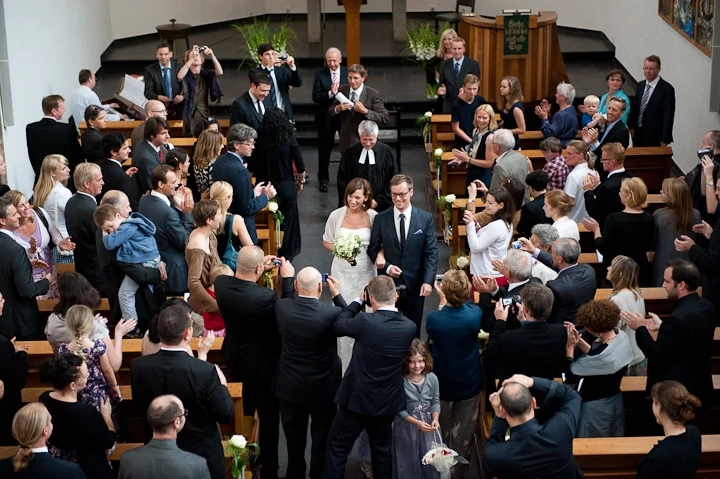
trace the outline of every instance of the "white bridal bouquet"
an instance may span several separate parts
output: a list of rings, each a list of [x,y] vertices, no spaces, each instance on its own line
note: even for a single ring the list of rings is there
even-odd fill
[[[356,266],[355,258],[362,250],[362,244],[360,236],[358,234],[350,233],[344,233],[337,238],[334,244],[333,251],[333,255],[342,259],[348,260],[352,266]]]

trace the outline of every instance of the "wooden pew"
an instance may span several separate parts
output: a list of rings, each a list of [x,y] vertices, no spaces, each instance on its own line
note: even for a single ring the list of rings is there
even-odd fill
[[[135,127],[144,123],[144,121],[108,121],[104,132],[123,132],[129,139]],[[169,120],[168,122],[170,129],[169,129],[171,137],[183,137],[182,129],[183,125],[183,120]],[[226,134],[229,127],[229,119],[218,119],[218,124],[224,136]],[[88,128],[84,121],[80,121],[79,128],[81,134]]]

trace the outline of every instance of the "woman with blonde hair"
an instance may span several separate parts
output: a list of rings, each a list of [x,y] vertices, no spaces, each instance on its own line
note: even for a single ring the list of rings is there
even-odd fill
[[[63,237],[69,236],[65,222],[65,205],[72,195],[72,193],[67,187],[67,183],[71,173],[68,160],[62,155],[52,154],[45,157],[41,166],[38,179],[33,192],[33,205],[45,209]]]
[[[472,137],[472,141],[466,150],[462,149],[452,149],[455,158],[452,163],[465,163],[467,168],[466,185],[469,185],[478,179],[486,185],[490,184],[491,178],[491,172],[494,162],[494,156],[491,145],[487,143],[488,138],[497,128],[497,123],[495,117],[495,112],[489,104],[483,104],[476,109],[473,121],[474,128]]]
[[[661,196],[666,206],[653,212],[653,217],[655,224],[655,254],[653,262],[652,286],[662,286],[665,267],[668,260],[676,258],[689,260],[688,252],[677,251],[673,241],[684,234],[697,242],[700,236],[692,231],[693,225],[702,223],[700,211],[693,208],[693,202],[690,188],[686,182],[678,178],[667,178],[662,181]]]
[[[640,274],[639,281],[640,285],[648,285],[650,277],[650,266],[646,252],[654,250],[655,226],[653,218],[651,214],[643,210],[647,205],[647,187],[642,179],[634,177],[623,180],[619,194],[622,204],[626,207],[621,211],[608,215],[602,231],[598,222],[594,218],[583,219],[583,225],[594,234],[596,249],[603,255],[603,264],[606,268],[610,266],[613,259],[619,255],[625,255],[636,261],[640,268]]]
[[[639,278],[640,270],[638,265],[633,259],[623,255],[619,255],[614,258],[607,270],[606,278],[612,286],[612,294],[609,299],[619,307],[621,311],[627,311],[640,314],[645,317],[646,311],[644,299],[641,294],[639,286]],[[628,367],[627,376],[647,376],[647,360],[637,344],[634,331],[623,321],[619,319],[618,328],[626,333],[631,342],[634,356]]]
[[[565,237],[574,239],[578,241],[580,240],[578,224],[568,216],[572,209],[573,203],[572,199],[563,191],[559,190],[553,190],[546,193],[544,199],[544,204],[543,209],[545,216],[553,220],[552,226],[556,228],[560,238]]]
[[[498,107],[501,118],[499,127],[510,130],[513,134],[516,142],[514,149],[520,149],[521,145],[519,135],[526,132],[526,124],[524,115],[523,96],[519,78],[509,75],[501,79],[500,88],[500,98],[498,102]]]
[[[228,182],[222,181],[216,181],[211,186],[209,192],[210,199],[218,202],[224,219],[216,232],[217,244],[217,253],[223,263],[227,265],[235,271],[236,259],[239,249],[244,246],[251,246],[254,244],[249,234],[242,216],[227,212],[233,200],[233,187]]]
[[[445,29],[439,36],[439,44],[436,52],[436,56],[426,62],[426,83],[430,85],[439,85],[440,72],[439,72],[440,64],[445,60],[452,57],[452,41],[458,38],[457,32],[452,29]]]
[[[49,477],[61,479],[78,479],[86,477],[80,466],[69,461],[64,461],[53,457],[48,453],[47,442],[53,431],[52,418],[46,407],[42,403],[34,402],[26,405],[17,412],[12,421],[12,432],[13,436],[19,444],[19,448],[13,457],[0,461],[0,477],[7,479],[17,478],[30,479],[43,479]]]
[[[195,149],[195,153],[191,160],[188,177],[188,186],[197,194],[201,195],[210,188],[212,181],[212,171],[214,162],[221,153],[223,146],[223,136],[221,132],[210,130],[206,130],[200,133]]]

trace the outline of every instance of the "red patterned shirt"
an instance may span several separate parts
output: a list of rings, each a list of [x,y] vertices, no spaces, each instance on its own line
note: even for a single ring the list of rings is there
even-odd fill
[[[565,160],[562,156],[559,156],[546,164],[542,169],[548,174],[548,182],[547,189],[548,191],[555,190],[563,190],[568,176],[570,172],[570,169]]]

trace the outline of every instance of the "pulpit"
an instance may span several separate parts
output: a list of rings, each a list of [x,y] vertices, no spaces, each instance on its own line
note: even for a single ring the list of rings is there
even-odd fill
[[[495,104],[499,96],[499,86],[503,76],[512,75],[519,79],[522,86],[525,102],[532,102],[554,95],[557,84],[568,79],[559,43],[557,27],[557,12],[542,11],[535,14],[522,16],[514,15],[499,16],[492,18],[475,15],[463,16],[459,28],[459,35],[466,40],[466,54],[479,62],[481,75],[480,90],[491,104]]]

